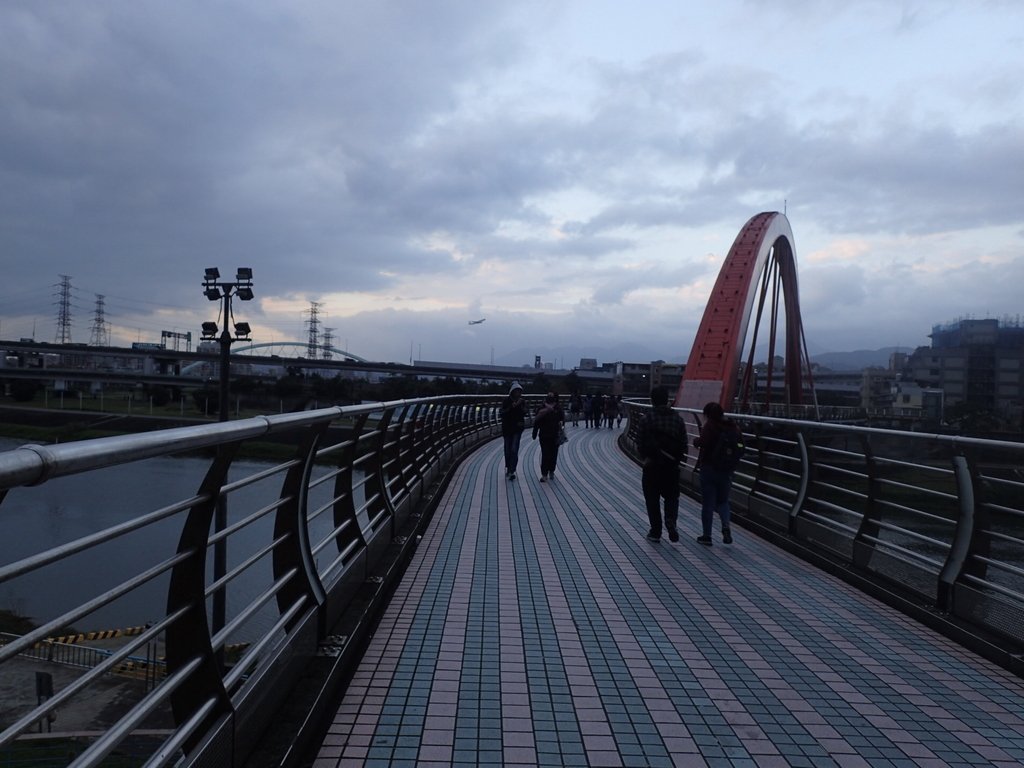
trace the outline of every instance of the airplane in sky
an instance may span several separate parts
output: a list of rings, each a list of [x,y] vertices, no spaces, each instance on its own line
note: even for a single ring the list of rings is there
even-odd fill
[[[467,323],[470,325],[475,325],[483,323],[486,319],[487,318],[483,318],[481,319],[475,320],[471,320]]]

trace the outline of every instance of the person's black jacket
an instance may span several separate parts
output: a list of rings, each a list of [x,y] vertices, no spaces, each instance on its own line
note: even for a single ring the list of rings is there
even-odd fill
[[[542,442],[557,442],[564,421],[564,417],[561,408],[547,403],[536,415],[533,424],[533,439],[539,437]]]
[[[510,435],[524,431],[527,412],[525,399],[521,396],[514,398],[510,394],[502,403],[499,410],[501,421],[503,435]]]

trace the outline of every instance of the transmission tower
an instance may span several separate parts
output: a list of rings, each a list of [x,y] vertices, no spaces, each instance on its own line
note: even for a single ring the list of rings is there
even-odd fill
[[[96,294],[96,298],[93,322],[90,337],[90,345],[95,346],[110,346],[110,341],[109,329],[105,318],[104,310],[105,306],[104,295]]]
[[[60,274],[61,282],[53,287],[59,289],[55,295],[57,299],[56,304],[58,308],[55,338],[55,343],[71,343],[72,339],[71,332],[71,289],[70,276]]]
[[[320,323],[319,314],[322,302],[310,302],[309,318],[306,322],[308,326],[307,359],[316,359],[318,356],[320,332]]]
[[[328,360],[332,359],[333,335],[334,328],[330,327],[325,327],[324,329],[322,349],[322,359]]]

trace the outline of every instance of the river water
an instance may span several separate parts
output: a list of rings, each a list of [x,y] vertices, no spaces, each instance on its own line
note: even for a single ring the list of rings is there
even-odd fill
[[[200,458],[156,458],[90,473],[59,478],[36,487],[12,489],[0,505],[0,564],[7,564],[123,522],[195,494],[210,462]],[[38,572],[0,584],[0,607],[39,622],[45,621],[95,595],[100,590],[109,589],[174,553],[185,516],[181,513],[142,530],[54,564]],[[166,608],[166,575],[74,624],[81,631],[137,626],[162,618]],[[270,581],[268,565],[255,569],[232,586],[228,594],[228,616]],[[271,537],[272,517],[232,537],[229,542],[229,565],[243,557],[242,551],[266,544]],[[255,506],[260,489],[242,490],[236,503],[247,508]],[[238,461],[231,474],[248,474],[269,464]],[[0,451],[14,449],[25,442],[0,438]],[[269,615],[245,633],[251,636],[274,619]]]

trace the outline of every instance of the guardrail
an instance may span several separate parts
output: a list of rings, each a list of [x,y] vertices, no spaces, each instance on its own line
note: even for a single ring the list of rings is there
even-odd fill
[[[129,507],[120,523],[8,563],[0,563],[0,586],[11,589],[20,578],[53,590],[53,615],[34,617],[37,627],[0,647],[0,669],[47,638],[87,625],[96,611],[140,597],[160,618],[136,617],[146,630],[129,638],[48,699],[0,726],[0,751],[59,709],[88,700],[96,683],[155,643],[164,650],[166,673],[154,686],[138,688],[114,726],[105,729],[71,765],[97,766],[136,732],[170,734],[149,743],[145,766],[206,765],[222,768],[242,765],[305,668],[323,645],[345,642],[326,635],[395,548],[411,549],[431,494],[465,452],[500,434],[497,397],[457,396],[324,409],[49,446],[26,446],[0,454],[0,515],[10,488],[24,494],[67,475],[89,472],[99,486],[108,481],[104,470],[130,468],[142,459],[199,453],[207,457],[190,496],[159,501],[158,489],[147,499],[121,498],[111,486],[110,503]],[[85,555],[96,564],[96,592],[65,607],[60,583],[45,580],[48,567]],[[241,471],[235,458],[252,444],[270,442],[282,459]],[[140,532],[167,543],[165,551],[143,552],[143,566],[127,556]]]
[[[47,638],[22,651],[18,654],[21,658],[86,669],[95,668],[107,660],[115,652],[109,649],[100,648]],[[154,656],[151,645],[147,650],[147,656],[128,656],[118,665],[112,668],[108,667],[109,674],[145,681],[151,688],[166,675],[164,660]],[[0,648],[22,636],[0,632]]]
[[[1024,476],[1024,443],[732,414],[743,430],[748,451],[735,475],[730,500],[734,517],[782,544],[796,544],[819,565],[834,567],[863,586],[870,583],[882,589],[876,593],[925,620],[933,617],[960,622],[951,632],[963,641],[976,630],[976,648],[1020,674],[1024,674]],[[699,411],[678,408],[687,425],[690,447],[680,478],[686,492],[700,498],[693,440],[699,433],[703,418]],[[630,426],[623,438],[623,447],[637,459],[635,443],[638,419],[649,406],[630,402]]]
[[[126,499],[111,484],[110,503],[126,507],[122,522],[0,565],[0,588],[26,578],[45,585],[54,607],[29,633],[0,646],[0,669],[44,640],[86,628],[94,612],[142,594],[159,617],[135,616],[145,627],[46,700],[0,725],[0,750],[62,708],[89,701],[95,686],[146,648],[161,646],[167,672],[152,686],[139,686],[115,724],[97,734],[72,766],[96,766],[127,741],[147,746],[146,766],[242,766],[310,664],[354,641],[330,634],[397,550],[409,551],[439,483],[465,452],[500,434],[496,397],[462,396],[326,409],[51,446],[28,446],[0,454],[0,511],[9,493],[40,493],[63,477],[84,473],[102,487],[108,470],[123,471],[148,458],[205,453],[192,493],[186,497]],[[1024,444],[738,415],[751,449],[737,473],[732,497],[738,518],[879,583],[890,584],[932,610],[997,637],[1017,660],[1024,635]],[[94,593],[67,606],[60,583],[46,579],[47,568],[85,555],[103,561]],[[286,455],[275,463],[241,469],[237,457],[250,445],[270,442]],[[135,535],[154,531],[167,545],[128,559]],[[639,405],[634,403],[623,447],[632,452]],[[690,450],[682,480],[693,493],[695,452]],[[700,427],[700,414],[684,410],[691,441]]]

